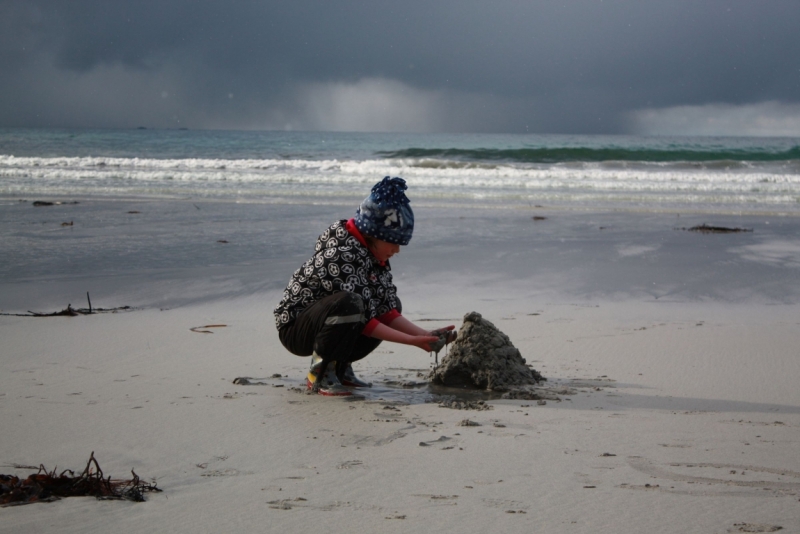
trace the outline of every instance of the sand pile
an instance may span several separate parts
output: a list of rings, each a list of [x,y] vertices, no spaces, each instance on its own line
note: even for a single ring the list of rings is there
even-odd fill
[[[456,387],[465,387],[499,391],[505,391],[517,387],[533,385],[544,379],[537,371],[527,366],[526,361],[507,336],[488,320],[482,318],[481,314],[473,311],[465,315],[456,341],[452,344],[449,352],[442,360],[441,364],[430,373],[429,378],[433,383]]]

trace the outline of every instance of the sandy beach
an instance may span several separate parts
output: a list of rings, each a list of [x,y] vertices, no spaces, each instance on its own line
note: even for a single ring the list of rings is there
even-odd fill
[[[279,341],[271,312],[293,270],[309,256],[314,239],[333,219],[350,217],[351,205],[276,205],[80,199],[80,204],[35,208],[16,200],[2,205],[0,315],[0,473],[26,475],[32,470],[13,467],[44,464],[47,468],[82,470],[92,450],[106,474],[123,479],[131,470],[164,490],[139,503],[73,498],[2,509],[0,532],[293,532],[317,527],[331,532],[667,532],[800,532],[800,327],[800,220],[795,217],[709,213],[598,212],[539,209],[496,211],[415,206],[418,231],[392,265],[406,317],[434,327],[460,323],[465,313],[477,310],[505,333],[528,361],[549,380],[542,385],[547,401],[506,400],[483,394],[487,410],[457,410],[439,406],[443,395],[466,393],[431,389],[424,381],[433,357],[415,348],[384,343],[355,369],[376,385],[355,402],[303,394],[303,378],[309,362],[285,352]],[[85,306],[87,290],[96,309],[132,306],[131,310],[74,317],[27,317],[22,314]],[[753,230],[727,234],[700,234],[686,229],[702,223]],[[234,384],[236,377],[248,377],[250,385]]]

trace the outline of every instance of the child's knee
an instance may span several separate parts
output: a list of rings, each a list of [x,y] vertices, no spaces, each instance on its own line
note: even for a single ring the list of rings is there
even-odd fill
[[[357,294],[350,292],[346,292],[340,301],[340,313],[346,313],[349,315],[353,315],[358,314],[363,315],[365,308],[363,299]]]

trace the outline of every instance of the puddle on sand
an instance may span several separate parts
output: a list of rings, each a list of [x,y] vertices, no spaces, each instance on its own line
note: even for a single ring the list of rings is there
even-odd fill
[[[360,378],[373,384],[372,388],[361,388],[352,390],[361,398],[349,400],[364,400],[372,402],[384,402],[394,404],[413,404],[436,403],[455,398],[464,401],[485,401],[499,399],[503,393],[473,389],[449,387],[431,384],[424,378],[429,373],[427,369],[388,368],[379,372],[358,372]],[[304,391],[306,387],[304,379],[297,379],[293,377],[284,377],[275,379],[262,379],[265,383],[253,385],[271,385],[275,388],[277,384],[284,385],[288,388]]]
[[[372,374],[362,373],[362,379],[372,382],[373,387],[356,390],[369,401],[382,401],[394,403],[409,404],[436,403],[453,398],[466,401],[486,401],[500,398],[502,393],[474,389],[449,387],[431,384],[425,378],[430,370],[427,369],[389,368],[379,373]]]
[[[413,404],[438,403],[452,400],[476,402],[498,400],[502,398],[503,392],[490,391],[468,388],[459,388],[433,384],[426,380],[429,369],[395,368],[388,368],[374,371],[365,370],[358,372],[360,378],[373,384],[371,388],[353,389],[355,397],[343,397],[341,400],[379,402],[390,404]],[[566,395],[573,394],[559,390],[575,388],[614,388],[617,381],[604,377],[592,379],[549,379],[544,389],[556,395]],[[305,379],[294,375],[273,376],[262,378],[253,378],[247,377],[237,378],[235,384],[242,386],[260,386],[283,387],[295,391],[306,392]],[[513,400],[503,402],[518,402]],[[248,381],[241,382],[242,378]]]
[[[502,396],[502,392],[465,388],[448,387],[429,383],[426,378],[429,369],[410,369],[390,367],[384,370],[373,373],[368,372],[358,373],[361,379],[372,383],[372,388],[356,388],[352,391],[367,401],[403,404],[415,404],[436,403],[455,398],[461,401],[486,401],[498,399]],[[235,379],[234,384],[240,386],[265,386],[278,387],[305,392],[306,386],[305,378],[298,378],[287,376],[273,376],[261,378],[241,377]]]

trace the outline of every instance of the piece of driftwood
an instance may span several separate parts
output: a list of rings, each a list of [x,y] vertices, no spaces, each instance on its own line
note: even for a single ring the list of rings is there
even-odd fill
[[[704,224],[688,228],[680,228],[683,230],[697,232],[706,234],[711,233],[728,233],[751,232],[754,230],[750,229],[735,227],[730,227],[712,226]]]
[[[222,328],[228,326],[224,324],[213,324],[211,325],[207,325],[194,327],[190,328],[190,331],[198,333],[207,333],[214,334],[211,330],[206,329],[213,328]]]
[[[73,470],[64,470],[58,475],[55,468],[50,472],[42,465],[38,466],[38,471],[23,479],[13,475],[0,475],[0,507],[29,504],[37,502],[51,502],[65,497],[80,496],[93,496],[101,500],[127,500],[137,502],[145,501],[144,494],[148,492],[162,492],[155,483],[143,482],[135,472],[131,469],[132,478],[125,480],[105,476],[92,452],[83,473],[76,476]],[[36,469],[34,466],[14,466],[19,469],[29,468]]]
[[[75,317],[73,316],[87,315],[101,313],[116,313],[120,311],[126,311],[131,310],[131,306],[125,306],[113,308],[93,308],[91,302],[89,293],[87,291],[88,308],[72,308],[70,303],[64,310],[48,313],[41,313],[30,311],[24,314],[4,313],[0,313],[0,315],[7,316],[32,317],[45,317],[66,316]]]

